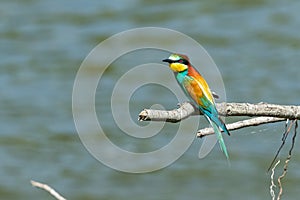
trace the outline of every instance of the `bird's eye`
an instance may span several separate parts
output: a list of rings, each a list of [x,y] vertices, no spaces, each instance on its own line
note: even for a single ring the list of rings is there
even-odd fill
[[[188,61],[184,59],[181,59],[177,61],[182,64],[188,65]]]

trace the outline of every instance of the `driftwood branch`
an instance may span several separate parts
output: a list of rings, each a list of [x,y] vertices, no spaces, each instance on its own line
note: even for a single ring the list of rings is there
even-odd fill
[[[218,111],[220,115],[225,116],[251,116],[249,117],[257,116],[274,117],[288,119],[300,119],[300,106],[278,105],[274,104],[260,103],[256,104],[244,103],[217,103],[216,106]],[[166,121],[175,123],[180,121],[192,115],[197,115],[201,114],[196,107],[192,104],[188,102],[184,102],[176,109],[168,111],[163,110],[159,110],[145,109],[139,114],[139,121]]]
[[[298,126],[297,122],[300,118],[300,106],[278,105],[274,104],[260,103],[256,104],[242,103],[220,103],[216,105],[217,109],[220,115],[225,116],[244,116],[255,117],[245,120],[244,120],[229,124],[226,124],[226,126],[229,131],[251,126],[257,126],[262,124],[271,123],[282,121],[287,121],[286,126],[286,130],[283,137],[283,142],[278,151],[270,167],[271,170],[272,168],[271,179],[270,193],[273,200],[275,200],[276,194],[274,189],[276,186],[274,180],[275,169],[280,162],[279,160],[272,169],[273,163],[276,159],[279,152],[284,144],[290,128],[287,127],[289,120],[294,120],[295,126],[295,130],[294,135],[292,139],[292,147],[291,147],[283,169],[283,173],[279,176],[277,180],[279,189],[277,196],[277,200],[280,200],[283,193],[283,188],[281,180],[286,176],[288,164],[291,158],[292,151],[294,146],[296,135],[297,126]],[[165,121],[175,123],[185,119],[193,115],[200,115],[199,109],[189,102],[185,102],[176,109],[167,111],[165,110],[160,110],[144,109],[139,115],[139,121]],[[214,133],[213,128],[207,128],[197,131],[197,137],[202,137]]]
[[[42,189],[48,192],[49,193],[58,200],[67,200],[52,188],[46,184],[38,182],[32,180],[30,181],[32,185],[32,186]]]
[[[234,130],[250,126],[256,126],[261,124],[278,122],[279,121],[283,121],[287,119],[300,119],[300,106],[278,105],[274,104],[260,103],[256,104],[242,103],[217,103],[216,106],[218,111],[220,115],[225,116],[242,116],[257,117],[250,119],[241,121],[230,124],[227,125],[228,130]],[[160,110],[144,109],[139,115],[139,121],[165,121],[175,123],[187,118],[193,115],[197,115],[201,114],[197,108],[192,104],[188,102],[184,102],[176,109],[167,111],[165,110]],[[198,131],[197,136],[202,137],[206,135],[213,134],[213,130],[211,128],[207,128]]]

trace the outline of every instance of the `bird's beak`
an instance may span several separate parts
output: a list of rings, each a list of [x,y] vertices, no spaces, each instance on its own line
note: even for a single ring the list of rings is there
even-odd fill
[[[170,59],[165,59],[161,61],[164,61],[162,62],[172,63],[174,61]]]

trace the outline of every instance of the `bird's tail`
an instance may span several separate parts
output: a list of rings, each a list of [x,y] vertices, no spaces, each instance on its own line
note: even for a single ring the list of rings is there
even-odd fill
[[[219,126],[208,117],[206,117],[214,130],[214,131],[217,136],[217,138],[219,142],[221,150],[222,150],[226,157],[229,162],[229,158],[226,146],[224,140],[222,136],[222,134],[219,128]],[[222,129],[224,128],[222,127],[221,127]]]
[[[222,129],[226,134],[230,135],[230,134],[225,124],[222,120],[218,115],[217,110],[213,107],[212,106],[211,111],[206,110],[201,108],[199,109],[204,113],[205,117],[207,115],[208,117],[207,118],[211,125],[213,123]]]

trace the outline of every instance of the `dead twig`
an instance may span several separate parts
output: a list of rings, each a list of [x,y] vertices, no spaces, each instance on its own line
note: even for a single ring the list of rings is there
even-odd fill
[[[293,123],[289,123],[291,124],[287,127],[287,126],[286,124],[285,133],[284,131],[282,139],[282,143],[281,145],[277,151],[277,152],[270,165],[267,171],[269,172],[276,160],[278,156],[286,141],[288,135],[292,127]]]
[[[52,188],[46,184],[31,180],[30,183],[31,181],[32,186],[42,189],[48,192],[49,193],[58,200],[67,200]]]
[[[272,174],[271,172],[271,181],[270,190],[270,194],[272,198],[272,200],[275,200],[276,197],[274,189],[276,186],[274,182],[274,179],[275,169],[280,162],[280,161],[279,159],[271,170]]]

